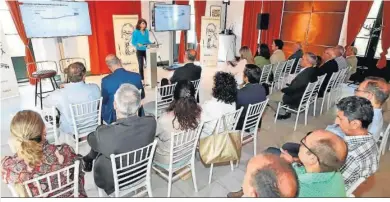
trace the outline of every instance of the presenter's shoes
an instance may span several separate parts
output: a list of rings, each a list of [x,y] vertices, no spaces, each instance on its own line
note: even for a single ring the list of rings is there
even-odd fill
[[[236,192],[229,192],[227,195],[228,198],[241,198],[244,194],[243,193],[243,189],[240,190]]]
[[[93,161],[89,162],[85,161],[83,157],[79,156],[78,155],[77,160],[80,160],[82,170],[85,172],[91,172],[92,170],[93,165]]]
[[[284,115],[278,115],[277,119],[280,120],[282,120],[287,119],[291,117],[291,113],[287,113]]]

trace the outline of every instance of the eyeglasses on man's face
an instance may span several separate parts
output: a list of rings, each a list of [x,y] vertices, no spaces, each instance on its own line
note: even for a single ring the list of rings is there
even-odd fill
[[[316,153],[315,153],[305,144],[307,136],[308,136],[313,132],[308,132],[305,137],[301,139],[300,144],[303,146],[311,153],[316,157],[318,162],[320,163],[320,159],[317,155]]]

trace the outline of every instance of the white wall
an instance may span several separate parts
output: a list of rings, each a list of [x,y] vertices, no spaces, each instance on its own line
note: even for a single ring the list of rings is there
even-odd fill
[[[244,8],[245,1],[230,1],[230,5],[228,5],[227,20],[227,28],[231,27],[232,26],[234,27],[233,32],[236,36],[236,55],[238,55],[240,47],[241,47],[242,31],[243,22]]]

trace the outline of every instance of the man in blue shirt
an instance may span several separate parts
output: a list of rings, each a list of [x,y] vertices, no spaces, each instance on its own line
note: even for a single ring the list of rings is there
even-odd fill
[[[89,84],[85,83],[86,68],[83,63],[77,62],[69,65],[67,69],[67,74],[69,81],[69,83],[63,85],[61,89],[57,90],[52,93],[45,99],[43,103],[45,107],[55,107],[59,111],[60,115],[60,128],[64,133],[69,134],[74,134],[74,130],[71,116],[70,107],[68,107],[72,104],[79,104],[99,99],[101,96],[99,87],[95,84]]]
[[[117,56],[111,54],[106,57],[106,63],[112,73],[102,79],[101,87],[103,100],[102,107],[102,117],[104,121],[108,124],[112,123],[112,122],[116,121],[116,116],[115,111],[113,107],[114,95],[117,90],[122,84],[127,83],[131,84],[135,86],[140,90],[141,94],[141,99],[145,98],[145,95],[141,79],[141,77],[138,73],[130,72],[124,69],[120,60]],[[141,106],[140,113],[141,114],[144,112]]]

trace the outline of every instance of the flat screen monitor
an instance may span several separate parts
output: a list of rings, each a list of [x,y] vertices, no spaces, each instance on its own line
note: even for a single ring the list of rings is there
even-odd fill
[[[26,1],[20,4],[20,8],[23,22],[26,32],[28,38],[62,37],[87,35],[91,35],[91,27],[88,6],[87,2],[50,2],[46,1],[42,2],[34,2]]]
[[[159,4],[155,4],[154,12],[155,26],[155,31],[159,32],[166,31],[173,31],[190,30],[191,11],[191,7],[188,5],[173,5]]]

